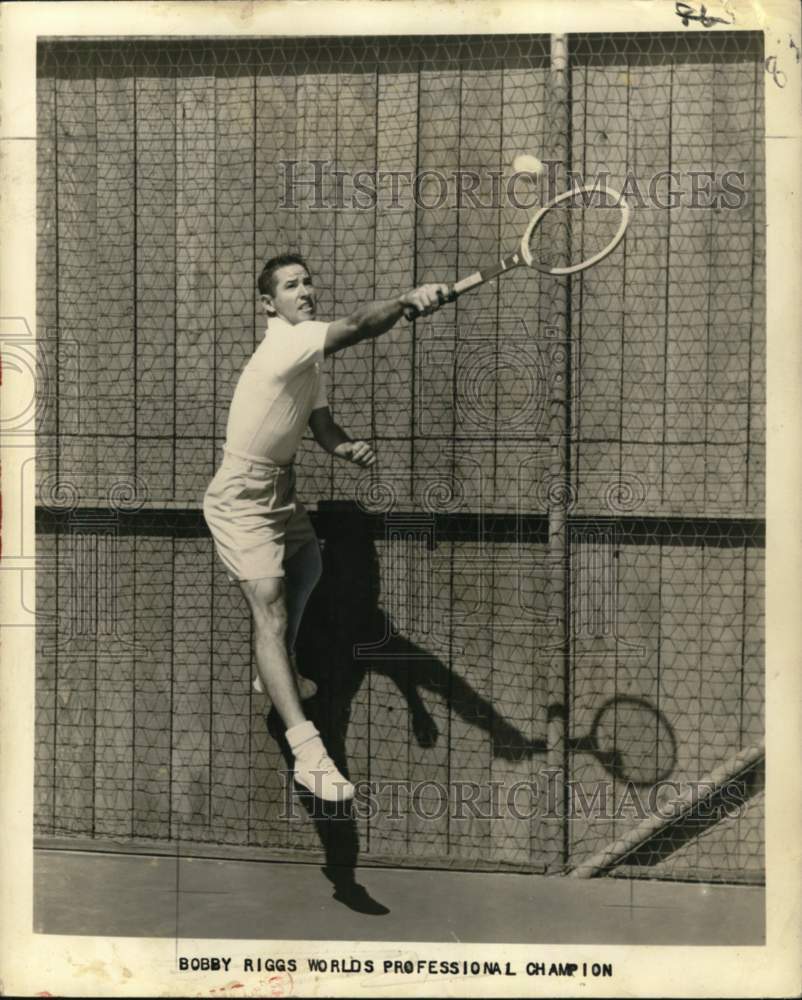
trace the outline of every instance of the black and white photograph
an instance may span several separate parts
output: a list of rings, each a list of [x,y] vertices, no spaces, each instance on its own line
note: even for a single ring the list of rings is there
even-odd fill
[[[551,4],[317,3],[8,4],[3,32],[3,415],[2,661],[4,822],[3,877],[9,876],[0,978],[19,996],[311,996],[786,996],[798,989],[799,763],[799,303],[800,7],[780,0],[759,13],[744,3]]]

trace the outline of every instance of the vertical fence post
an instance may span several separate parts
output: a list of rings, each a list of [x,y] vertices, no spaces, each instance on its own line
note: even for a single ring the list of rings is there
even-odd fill
[[[545,277],[546,326],[553,340],[550,350],[550,394],[549,435],[551,454],[548,497],[549,549],[549,611],[554,624],[550,645],[551,653],[548,671],[547,765],[549,773],[549,803],[557,811],[557,817],[549,821],[554,824],[557,848],[554,866],[562,869],[568,861],[569,832],[566,797],[570,650],[570,610],[568,604],[570,589],[568,552],[570,543],[568,520],[571,492],[570,465],[570,382],[571,360],[570,327],[570,278],[549,277]],[[571,146],[570,88],[568,42],[567,35],[552,35],[550,41],[550,67],[546,94],[548,142],[553,171],[549,179],[549,189],[556,193],[567,188]],[[554,233],[563,246],[554,249],[568,251],[570,233],[567,226]]]

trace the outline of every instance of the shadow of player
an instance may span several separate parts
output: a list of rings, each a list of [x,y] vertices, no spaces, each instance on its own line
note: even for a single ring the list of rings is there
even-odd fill
[[[433,747],[442,734],[420,695],[423,689],[439,696],[464,720],[490,733],[493,756],[516,761],[544,751],[544,741],[532,741],[497,713],[496,708],[439,659],[396,631],[388,615],[379,607],[380,575],[377,552],[367,524],[359,516],[338,518],[323,545],[323,576],[309,602],[297,646],[300,671],[318,682],[318,696],[306,703],[308,717],[317,725],[330,755],[345,776],[350,777],[345,744],[354,699],[369,671],[388,676],[408,705],[413,736],[420,747]],[[390,910],[371,898],[355,877],[360,842],[352,805],[323,803],[301,789],[296,794],[314,823],[327,859],[322,871],[335,887],[334,898],[356,911],[378,915]],[[268,717],[268,729],[280,745],[289,771],[293,761],[278,718],[272,710]],[[354,646],[380,646],[375,657],[355,656]]]

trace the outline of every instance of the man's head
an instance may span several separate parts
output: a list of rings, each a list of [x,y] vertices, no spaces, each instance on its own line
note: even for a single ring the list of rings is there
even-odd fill
[[[257,282],[262,304],[268,316],[279,316],[294,325],[306,320],[314,319],[316,314],[316,295],[308,267],[304,259],[298,255],[288,253],[271,258],[263,267]]]

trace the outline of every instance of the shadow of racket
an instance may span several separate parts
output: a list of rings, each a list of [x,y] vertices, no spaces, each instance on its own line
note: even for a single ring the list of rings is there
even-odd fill
[[[645,699],[633,696],[619,696],[610,699],[599,708],[594,716],[588,735],[568,739],[568,750],[572,753],[590,753],[615,779],[639,786],[650,786],[669,777],[673,772],[677,759],[677,744],[673,729],[664,715]]]

